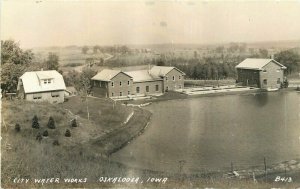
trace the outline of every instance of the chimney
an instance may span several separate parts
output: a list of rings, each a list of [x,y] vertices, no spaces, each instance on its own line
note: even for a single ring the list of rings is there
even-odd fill
[[[41,71],[43,71],[43,68],[41,68]]]
[[[150,75],[150,64],[148,64],[148,72]]]
[[[270,59],[274,59],[274,54],[271,54],[270,57]]]

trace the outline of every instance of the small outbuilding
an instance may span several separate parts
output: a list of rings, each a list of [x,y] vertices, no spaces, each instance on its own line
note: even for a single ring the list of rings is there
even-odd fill
[[[18,96],[25,99],[29,101],[47,101],[51,103],[60,103],[64,102],[64,96],[66,88],[65,83],[63,77],[60,73],[55,70],[49,70],[45,71],[41,71],[25,72],[19,79],[17,90]]]
[[[244,86],[250,86],[268,90],[271,89],[279,89],[284,81],[284,71],[286,67],[275,60],[273,59],[260,59],[248,58],[236,66],[237,74],[237,83]]]

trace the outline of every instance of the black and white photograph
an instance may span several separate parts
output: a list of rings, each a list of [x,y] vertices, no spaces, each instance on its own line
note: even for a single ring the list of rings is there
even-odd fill
[[[42,188],[46,189],[63,188],[110,188],[114,189],[149,188],[225,189],[229,188],[266,189],[300,189],[300,0],[271,0],[267,1],[149,0],[1,0],[0,5],[1,73],[1,188]]]

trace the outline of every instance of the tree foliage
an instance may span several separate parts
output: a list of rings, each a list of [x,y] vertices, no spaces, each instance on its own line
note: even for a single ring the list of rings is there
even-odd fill
[[[39,125],[38,118],[35,114],[32,120],[32,128],[39,129]]]
[[[49,135],[47,130],[46,129],[43,133],[44,138],[45,137],[48,137]]]
[[[16,92],[19,78],[25,71],[26,69],[25,65],[15,64],[11,63],[7,63],[0,66],[2,67],[1,74],[1,87],[4,93],[5,92]]]
[[[82,46],[82,52],[83,54],[87,54],[87,53],[89,49],[89,47],[88,46],[84,46],[83,48]]]
[[[17,123],[15,126],[15,130],[16,132],[20,132],[21,128],[19,124]]]
[[[33,53],[29,50],[23,50],[19,47],[19,43],[17,43],[12,40],[4,40],[6,41],[1,41],[1,64],[3,65],[9,63],[17,64],[21,65],[23,64],[27,64],[31,63],[34,57]]]
[[[66,138],[67,137],[71,137],[71,133],[69,129],[67,129],[65,133]]]
[[[47,70],[57,70],[58,72],[59,64],[59,58],[57,54],[50,52],[48,55],[48,57],[45,63],[45,66]]]
[[[73,119],[71,123],[72,128],[73,127],[77,127],[77,124],[76,119]]]
[[[42,139],[42,137],[41,133],[38,133],[36,137],[36,141],[37,139],[40,143]]]
[[[93,70],[89,68],[84,68],[86,69],[83,69],[78,78],[78,81],[76,81],[75,86],[76,89],[80,92],[86,94],[90,94],[92,87],[91,78],[96,75],[96,72]]]
[[[1,88],[3,93],[10,92],[15,92],[17,88],[17,85],[19,77],[23,74],[30,65],[31,64],[34,57],[33,53],[29,50],[24,50],[20,48],[18,43],[17,43],[12,40],[4,40],[6,41],[1,41],[1,69],[2,67],[1,74]]]
[[[49,129],[55,129],[56,128],[54,120],[52,116],[50,116],[49,119],[47,126]]]
[[[274,57],[276,61],[280,62],[282,64],[287,67],[286,72],[287,74],[291,74],[295,72],[300,72],[300,57],[299,53],[296,52],[291,50],[285,50],[287,51],[282,51],[276,54],[275,55]]]

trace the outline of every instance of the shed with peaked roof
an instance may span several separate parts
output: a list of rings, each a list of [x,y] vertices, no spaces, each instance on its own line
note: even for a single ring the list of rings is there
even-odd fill
[[[264,59],[248,58],[246,59],[236,66],[237,72],[237,83],[238,83],[244,86],[251,86],[260,88],[265,89],[273,89],[280,88],[283,82],[284,78],[284,71],[286,68],[285,66],[273,59]]]

